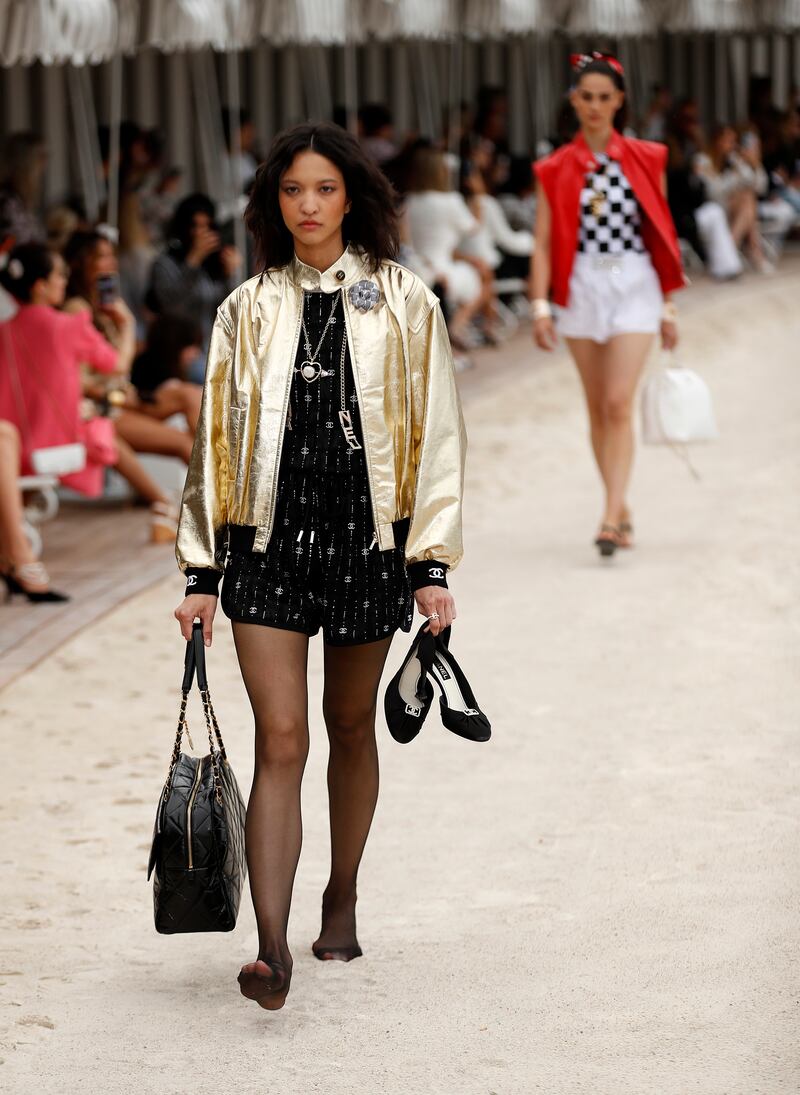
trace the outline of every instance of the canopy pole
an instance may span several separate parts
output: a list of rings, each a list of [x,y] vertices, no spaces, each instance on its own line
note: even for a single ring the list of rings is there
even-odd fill
[[[449,102],[449,125],[448,144],[449,150],[454,156],[459,157],[459,147],[461,116],[460,104],[462,95],[462,67],[463,39],[461,34],[457,33],[454,37],[451,47],[450,58],[450,76],[448,92]]]
[[[78,157],[78,166],[85,205],[87,219],[91,222],[99,221],[99,198],[97,177],[94,168],[89,130],[89,124],[79,70],[71,63],[67,68],[69,92]]]
[[[109,132],[109,146],[107,196],[107,210],[106,221],[111,227],[118,228],[119,212],[119,178],[120,156],[120,139],[122,108],[122,75],[123,59],[121,53],[116,53],[111,61],[111,74]]]
[[[239,59],[238,50],[232,49],[226,53],[227,94],[229,115],[231,120],[231,135],[229,183],[235,246],[245,260],[246,254],[246,233],[240,206],[242,194],[238,172],[238,165],[241,155],[240,111],[241,107],[240,88]]]
[[[357,48],[353,36],[348,32],[344,47],[344,89],[347,124],[348,131],[356,137],[358,131],[358,94],[357,71]]]

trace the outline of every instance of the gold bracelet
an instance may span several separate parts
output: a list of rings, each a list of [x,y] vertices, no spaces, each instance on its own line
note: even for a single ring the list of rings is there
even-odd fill
[[[672,323],[677,323],[678,313],[676,306],[672,301],[665,301],[663,305],[662,314],[662,321]]]

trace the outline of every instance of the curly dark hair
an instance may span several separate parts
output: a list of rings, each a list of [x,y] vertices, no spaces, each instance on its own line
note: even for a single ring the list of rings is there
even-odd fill
[[[373,270],[384,260],[396,258],[399,247],[399,230],[395,204],[396,197],[389,182],[374,162],[365,154],[356,138],[343,129],[329,123],[311,124],[305,123],[284,131],[274,139],[265,162],[259,168],[244,218],[255,240],[257,258],[265,270],[287,266],[294,254],[293,236],[283,220],[279,203],[280,180],[300,152],[313,151],[333,162],[344,178],[346,192],[352,203],[350,212],[345,215],[342,227],[344,242],[353,244],[365,253]]]
[[[69,269],[69,279],[67,289],[67,298],[76,296],[91,299],[92,288],[88,280],[88,266],[98,246],[105,243],[109,243],[108,238],[101,233],[90,229],[80,229],[72,233],[63,249],[63,256]]]

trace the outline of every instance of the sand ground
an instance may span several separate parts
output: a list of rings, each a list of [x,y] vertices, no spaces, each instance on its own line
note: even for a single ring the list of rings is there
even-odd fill
[[[4,746],[0,808],[3,868],[0,1087],[7,1092],[99,1095],[274,1092],[283,1095],[650,1095],[776,1095],[800,1090],[798,1055],[798,485],[800,277],[791,263],[778,278],[686,293],[685,359],[703,370],[714,392],[723,439],[697,452],[698,484],[668,450],[642,451],[632,492],[640,543],[635,551],[603,567],[589,547],[599,505],[576,378],[563,353],[545,360],[522,338],[498,353],[497,384],[465,385],[470,444],[465,561],[451,582],[461,610],[453,645],[495,727],[492,743],[474,746],[443,731],[435,711],[417,742],[400,748],[379,721],[383,792],[360,880],[359,924],[365,957],[349,965],[319,963],[310,955],[326,873],[325,738],[319,710],[320,645],[312,656],[312,750],[304,788],[305,837],[291,924],[296,973],[286,1009],[271,1015],[241,1000],[234,976],[256,950],[249,897],[234,934],[166,938],[155,935],[145,867],[155,804],[166,770],[177,713],[183,645],[171,615],[182,587],[177,574],[116,609],[0,694]],[[212,690],[233,764],[245,788],[251,776],[252,723],[227,624],[220,614],[209,662]],[[389,655],[392,673],[406,648],[402,635]]]

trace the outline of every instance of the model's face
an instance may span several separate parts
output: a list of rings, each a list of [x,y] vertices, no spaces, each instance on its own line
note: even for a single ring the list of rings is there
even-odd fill
[[[570,100],[583,130],[591,132],[601,132],[612,127],[615,115],[624,102],[624,93],[617,89],[611,77],[601,73],[589,73],[581,78],[577,86],[570,94]]]
[[[322,155],[309,150],[298,154],[280,180],[279,203],[284,222],[294,238],[305,246],[321,246],[341,234],[343,218],[351,207],[343,176],[334,163]]]

